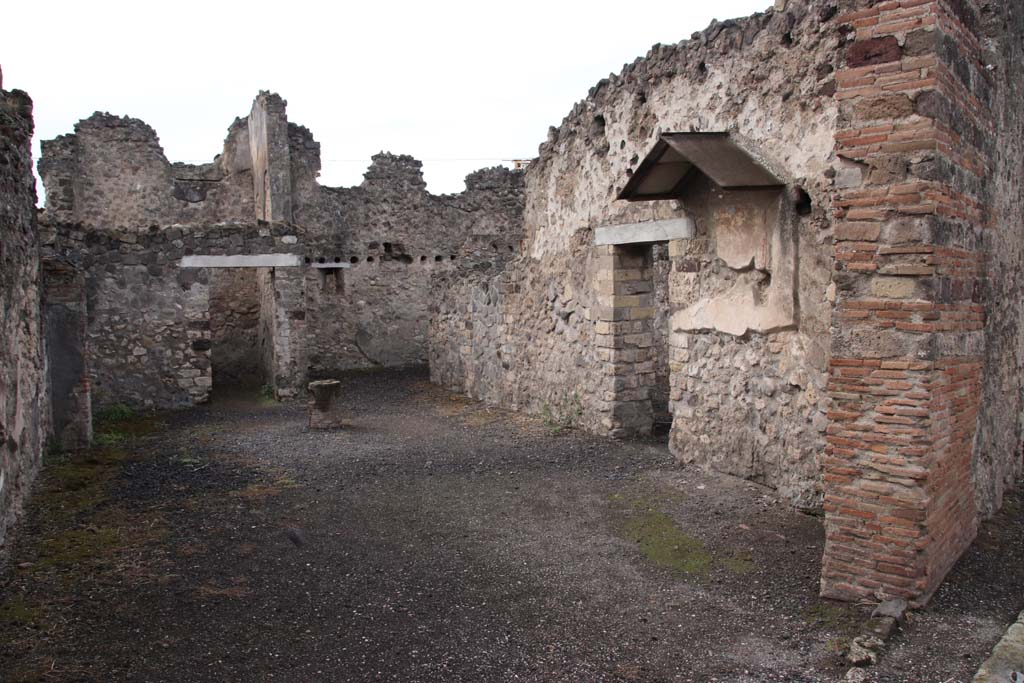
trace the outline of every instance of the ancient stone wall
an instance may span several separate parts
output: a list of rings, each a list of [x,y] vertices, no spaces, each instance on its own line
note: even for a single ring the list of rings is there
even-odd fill
[[[254,180],[254,204],[257,217],[262,220],[280,222],[291,221],[291,202],[292,194],[289,152],[289,126],[286,114],[286,104],[280,96],[262,91],[254,101],[248,120],[249,149],[251,156],[251,167]]]
[[[547,141],[527,174],[526,252],[494,279],[476,275],[439,288],[431,348],[434,379],[492,401],[552,415],[568,414],[585,427],[613,435],[635,433],[649,422],[661,298],[654,292],[651,251],[626,242],[588,248],[608,226],[693,223],[692,236],[668,241],[672,447],[680,459],[767,482],[796,504],[814,505],[823,493],[827,538],[821,593],[842,599],[928,598],[976,534],[979,516],[997,510],[1003,490],[1021,473],[1022,342],[1019,267],[1022,256],[1021,219],[1021,10],[1009,2],[922,0],[786,2],[764,15],[718,25],[678,46],[661,47],[591,91]],[[785,191],[727,191],[690,180],[666,194],[678,200],[631,205],[613,200],[625,176],[651,174],[653,157],[636,167],[657,134],[686,130],[725,131],[785,183]]]
[[[521,174],[502,168],[484,169],[466,177],[467,191],[452,195],[433,195],[426,191],[420,162],[410,157],[382,153],[374,157],[360,187],[328,189],[314,181],[320,166],[319,147],[304,128],[291,127],[291,154],[294,194],[292,205],[296,222],[307,229],[310,239],[321,240],[324,252],[314,255],[316,261],[345,263],[351,267],[344,271],[322,271],[307,281],[308,348],[311,374],[325,378],[338,370],[371,365],[413,365],[427,362],[427,327],[430,316],[427,293],[433,277],[466,262],[477,268],[495,268],[519,250],[521,227]]]
[[[438,291],[438,313],[432,327],[431,365],[435,380],[485,399],[547,415],[603,433],[627,435],[650,420],[651,401],[671,368],[672,448],[682,460],[750,477],[781,489],[791,501],[811,507],[820,504],[820,460],[826,423],[832,179],[840,164],[832,155],[836,111],[834,74],[841,38],[822,7],[792,2],[787,9],[718,24],[678,45],[661,46],[597,86],[548,137],[526,175],[525,252],[496,277],[474,276]],[[710,183],[674,200],[628,203],[615,198],[662,132],[727,131],[796,191],[778,197],[782,218],[764,217],[766,245],[775,237],[792,247],[774,266],[755,267],[721,258],[727,250],[727,212],[740,205],[735,192],[722,199]],[[696,218],[696,239],[672,241],[660,276],[658,247],[632,257],[623,250],[593,246],[597,227],[685,217]],[[785,323],[764,322],[758,301],[748,301],[749,329],[732,293],[736,289],[778,291]],[[722,312],[701,318],[720,297]]]
[[[251,167],[244,156],[248,151],[248,131],[243,122],[236,121],[229,131],[222,154],[212,163],[200,165],[172,164],[166,159],[155,131],[141,120],[97,113],[75,125],[74,133],[43,142],[39,171],[46,188],[46,209],[48,222],[81,225],[84,229],[146,232],[154,225],[162,229],[178,224],[208,224],[237,221],[251,221],[254,217]]]
[[[0,233],[0,548],[2,548],[7,527],[19,510],[40,465],[49,410],[46,390],[44,350],[40,316],[39,257],[35,213],[36,194],[32,172],[31,139],[33,131],[32,101],[23,91],[4,91],[0,82]]]
[[[61,223],[45,226],[45,250],[81,267],[86,274],[88,337],[94,406],[102,408],[118,402],[146,408],[178,407],[207,399],[212,385],[210,301],[210,268],[180,268],[181,258],[194,254],[213,255],[290,253],[296,246],[291,226],[248,223],[212,226],[208,228],[182,226],[143,232],[87,231]],[[289,385],[300,383],[297,378],[289,381]]]
[[[589,274],[598,264],[589,242],[590,233],[574,235],[574,242],[566,251],[549,254],[540,259],[522,258],[511,263],[496,275],[464,269],[435,280],[432,298],[436,310],[430,328],[430,365],[432,381],[488,402],[539,414],[558,424],[584,426],[598,432],[602,415],[591,406],[602,380],[592,311],[599,305],[589,285]]]
[[[45,142],[39,167],[48,191],[45,220],[50,250],[85,269],[87,283],[93,387],[98,405],[120,402],[163,408],[207,399],[213,385],[256,380],[272,388],[279,397],[295,396],[308,378],[326,377],[348,368],[425,363],[429,283],[434,274],[465,260],[483,269],[506,260],[518,249],[521,226],[521,174],[490,168],[468,176],[466,192],[438,197],[426,192],[419,161],[386,153],[376,156],[361,187],[327,188],[318,185],[319,147],[308,130],[287,121],[286,104],[277,94],[259,93],[248,117],[230,125],[222,153],[209,165],[168,164],[154,131],[141,121],[98,113],[76,125],[75,133]],[[179,260],[187,256],[283,254],[299,256],[296,267],[180,269]]]
[[[994,86],[992,109],[995,131],[989,149],[993,158],[983,204],[990,207],[990,228],[984,231],[987,320],[981,408],[973,464],[976,501],[982,516],[990,516],[1001,507],[1003,492],[1019,478],[1024,456],[1024,345],[1024,280],[1020,277],[1024,257],[1024,193],[1021,189],[1024,166],[1024,86],[1020,74],[1024,59],[1024,10],[1019,3],[992,3],[980,6],[979,19],[982,25],[982,62],[992,66]]]
[[[258,268],[256,273],[259,317],[258,315],[257,343],[259,354],[261,385],[273,389],[275,372],[275,292],[274,288],[275,272],[274,268]]]

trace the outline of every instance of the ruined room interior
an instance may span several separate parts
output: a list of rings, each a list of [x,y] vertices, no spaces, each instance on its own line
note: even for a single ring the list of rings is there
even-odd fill
[[[1019,270],[1024,251],[1024,96],[1020,83],[1024,10],[1000,0],[781,0],[762,13],[713,25],[676,44],[660,45],[594,86],[548,134],[525,169],[497,166],[472,172],[461,192],[434,195],[414,157],[381,151],[351,188],[323,185],[321,145],[277,93],[262,91],[227,128],[222,149],[207,163],[171,162],[154,128],[138,118],[95,112],[32,154],[33,99],[0,83],[0,278],[0,680],[165,680],[171,671],[195,671],[196,680],[581,680],[1004,681],[1024,663],[1011,638],[1021,608],[1024,435],[1024,317]],[[219,631],[206,647],[195,639],[209,618]],[[46,198],[37,209],[36,168]]]

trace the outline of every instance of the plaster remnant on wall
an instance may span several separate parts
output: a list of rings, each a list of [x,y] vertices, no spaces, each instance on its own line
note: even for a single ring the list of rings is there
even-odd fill
[[[673,314],[671,324],[673,333],[714,330],[741,337],[749,332],[767,333],[792,328],[796,325],[795,299],[797,247],[792,238],[793,229],[791,212],[779,209],[783,199],[779,193],[750,192],[712,193],[709,208],[709,225],[715,244],[715,256],[734,273],[725,285]]]

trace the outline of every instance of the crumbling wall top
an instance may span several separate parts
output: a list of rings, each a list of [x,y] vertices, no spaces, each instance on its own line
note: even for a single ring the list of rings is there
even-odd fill
[[[408,155],[391,153],[382,151],[371,158],[371,163],[364,175],[363,188],[385,187],[397,191],[413,191],[426,192],[426,185],[422,171],[422,162]]]

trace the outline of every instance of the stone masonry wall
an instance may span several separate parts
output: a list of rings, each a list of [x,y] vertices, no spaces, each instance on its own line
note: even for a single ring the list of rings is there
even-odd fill
[[[35,215],[36,194],[32,172],[31,139],[33,131],[32,102],[25,92],[3,90],[0,82],[0,548],[3,548],[6,529],[20,509],[41,463],[48,412],[43,345],[40,314],[39,257]]]
[[[318,185],[319,147],[308,130],[287,121],[286,102],[272,93],[259,93],[248,117],[230,125],[221,156],[206,165],[169,164],[154,131],[141,121],[98,113],[76,125],[75,133],[44,142],[39,169],[47,188],[46,231],[49,249],[86,271],[93,387],[99,406],[120,402],[164,408],[207,399],[214,381],[229,383],[257,376],[280,397],[295,396],[308,378],[327,377],[344,369],[424,363],[426,359],[427,294],[431,277],[465,259],[484,269],[509,258],[520,247],[521,174],[494,168],[469,175],[466,192],[438,197],[427,192],[418,160],[384,153],[375,157],[361,187],[327,188]],[[303,259],[301,266],[254,270],[180,269],[176,264],[183,255],[290,253]]]
[[[435,308],[430,330],[430,365],[432,381],[491,403],[542,415],[558,424],[581,425],[596,431],[601,428],[599,412],[589,407],[602,380],[593,317],[598,301],[588,285],[588,273],[597,268],[597,257],[591,252],[589,231],[580,232],[567,251],[547,254],[541,259],[522,258],[509,264],[496,276],[467,269],[436,279],[432,295]]]
[[[1024,413],[1024,280],[1021,275],[1024,265],[1024,197],[1021,187],[1024,164],[1024,84],[1020,77],[1024,55],[1024,8],[1018,3],[990,2],[979,5],[981,62],[994,67],[994,91],[992,107],[997,144],[990,145],[993,161],[983,203],[991,208],[991,228],[983,233],[987,287],[986,342],[980,416],[973,463],[975,497],[981,514],[988,518],[1001,507],[1003,492],[1020,477],[1024,455],[1024,428],[1021,417]]]
[[[275,372],[275,299],[274,280],[275,272],[273,268],[258,268],[256,274],[259,312],[257,334],[257,342],[262,386],[273,387],[275,382],[274,378]]]
[[[375,156],[360,187],[328,189],[314,181],[320,166],[319,147],[305,128],[291,127],[291,153],[294,194],[292,205],[296,222],[306,228],[310,240],[318,240],[322,251],[312,256],[318,261],[347,263],[350,267],[329,277],[322,272],[307,278],[308,351],[311,376],[326,377],[339,370],[376,365],[390,366],[424,364],[427,359],[427,328],[430,315],[427,293],[433,276],[451,271],[460,263],[470,263],[472,268],[495,268],[520,250],[522,175],[503,168],[484,169],[466,177],[467,191],[452,195],[433,195],[426,191],[420,162],[410,157],[383,153]]]
[[[596,86],[549,137],[526,173],[525,250],[496,277],[476,275],[437,290],[437,313],[431,331],[431,363],[434,380],[487,400],[543,414],[602,433],[625,434],[645,409],[623,405],[622,397],[635,396],[638,407],[651,397],[670,362],[672,379],[673,449],[680,459],[759,480],[779,488],[792,502],[811,507],[821,504],[820,456],[824,443],[828,343],[832,178],[843,169],[832,148],[837,106],[832,97],[840,34],[828,22],[832,15],[817,4],[795,2],[785,9],[718,24],[678,45],[661,46]],[[728,267],[716,255],[716,222],[699,220],[700,206],[715,188],[681,201],[626,203],[614,198],[663,131],[728,131],[787,183],[806,191],[810,206],[780,230],[791,229],[801,268],[790,295],[799,302],[797,319],[786,329],[732,334],[666,329],[663,321],[691,305],[694,287],[713,296],[750,274]],[[658,291],[654,256],[638,260],[634,281],[619,281],[628,271],[623,253],[593,247],[596,227],[671,218],[698,215],[699,238],[668,243],[668,297]],[[783,197],[786,206],[802,195]]]
[[[696,222],[695,238],[670,242],[669,306],[673,425],[670,444],[681,459],[764,481],[797,504],[815,503],[823,492],[827,537],[821,584],[822,595],[845,599],[905,598],[924,604],[975,536],[980,514],[991,514],[1021,469],[1022,346],[1019,271],[1022,257],[1020,167],[1022,157],[1020,88],[1022,11],[1010,2],[929,0],[849,1],[777,3],[781,10],[713,27],[689,42],[656,50],[618,76],[598,85],[546,142],[527,175],[526,252],[497,278],[470,278],[440,291],[432,345],[433,378],[488,400],[545,412],[571,394],[580,425],[614,435],[643,424],[655,372],[649,255],[634,247],[599,247],[593,260],[585,255],[592,227],[687,215]],[[704,211],[706,200],[740,213],[744,199],[698,188],[673,205],[628,207],[611,200],[657,131],[728,130],[789,185],[779,205],[778,254],[797,252],[792,271],[735,268],[723,251],[723,239],[751,233],[757,222]],[[743,280],[767,297],[788,276],[796,278],[794,325],[753,331],[741,311],[715,319],[716,302]],[[558,323],[562,311],[586,319],[580,327]],[[460,340],[457,348],[444,348],[445,336]]]
[[[62,224],[45,226],[46,250],[79,266],[86,272],[89,346],[94,406],[102,408],[118,402],[148,408],[178,407],[206,400],[212,385],[210,305],[210,270],[177,267],[181,257],[195,253],[213,255],[289,252],[295,248],[291,227],[249,223],[196,228],[179,227],[143,232],[114,232],[84,231]]]
[[[172,164],[167,160],[154,130],[139,119],[97,113],[75,125],[74,133],[43,142],[39,171],[46,188],[46,216],[50,223],[76,224],[88,229],[146,232],[153,226],[164,228],[179,224],[207,224],[252,220],[254,216],[251,166],[247,163],[248,133],[243,122],[236,121],[229,130],[223,152],[213,163],[201,165]]]

